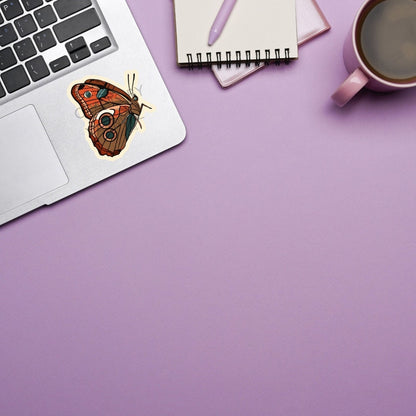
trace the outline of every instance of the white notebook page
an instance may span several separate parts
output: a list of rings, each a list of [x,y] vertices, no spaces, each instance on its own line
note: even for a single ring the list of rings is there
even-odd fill
[[[188,65],[190,58],[194,64],[198,62],[197,54],[200,54],[200,62],[205,63],[210,62],[206,55],[210,52],[212,62],[219,61],[216,53],[221,53],[221,61],[226,62],[226,53],[230,51],[229,60],[234,61],[239,60],[237,52],[241,53],[241,60],[246,60],[246,51],[250,52],[251,60],[255,60],[257,50],[259,60],[265,60],[268,56],[266,51],[270,51],[270,58],[274,59],[276,55],[275,50],[280,51],[281,58],[285,58],[285,49],[289,50],[289,58],[298,58],[297,42],[295,0],[237,0],[233,10],[220,36],[212,46],[208,46],[208,37],[213,22],[224,0],[174,0],[177,42],[177,59],[179,65]]]

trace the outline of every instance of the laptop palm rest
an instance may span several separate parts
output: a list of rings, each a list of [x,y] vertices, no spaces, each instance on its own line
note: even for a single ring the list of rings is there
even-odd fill
[[[0,188],[1,192],[0,205],[0,214],[4,213],[41,196],[67,183],[68,179],[35,109],[31,104],[0,119]]]

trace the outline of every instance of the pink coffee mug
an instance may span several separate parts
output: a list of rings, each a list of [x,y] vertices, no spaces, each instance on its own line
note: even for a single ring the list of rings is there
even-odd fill
[[[347,103],[364,87],[371,90],[379,92],[384,92],[404,89],[416,86],[416,81],[412,80],[408,82],[397,82],[382,78],[378,75],[366,65],[357,45],[358,32],[359,28],[360,17],[366,12],[377,4],[382,2],[379,0],[367,0],[361,7],[358,12],[344,44],[343,55],[345,66],[350,75],[331,97],[340,108]]]

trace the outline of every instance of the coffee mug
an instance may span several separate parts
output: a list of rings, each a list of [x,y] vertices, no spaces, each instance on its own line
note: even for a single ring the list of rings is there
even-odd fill
[[[355,18],[344,45],[343,54],[345,66],[350,75],[332,96],[333,100],[342,107],[364,87],[374,91],[383,92],[398,90],[416,86],[416,0],[367,0],[361,7]]]

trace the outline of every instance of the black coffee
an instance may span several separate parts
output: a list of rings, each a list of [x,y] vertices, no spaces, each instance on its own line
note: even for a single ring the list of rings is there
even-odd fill
[[[397,83],[406,83],[416,81],[416,0],[382,0],[363,11],[358,22],[356,40],[359,52],[366,65],[377,75],[385,80]]]

